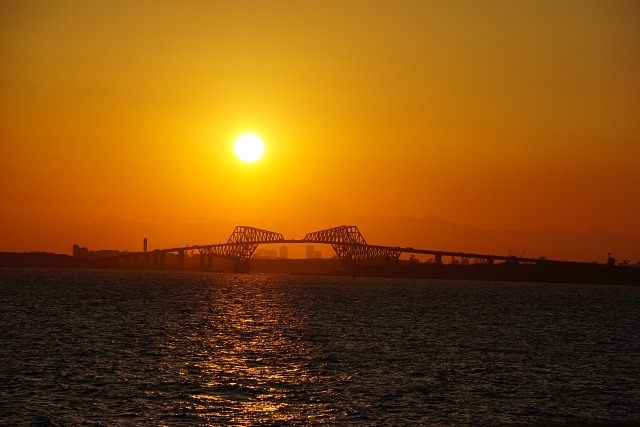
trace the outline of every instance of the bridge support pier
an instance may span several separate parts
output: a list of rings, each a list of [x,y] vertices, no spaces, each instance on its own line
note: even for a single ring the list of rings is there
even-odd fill
[[[160,267],[165,268],[166,266],[166,252],[161,252],[160,255]]]
[[[233,272],[236,273],[249,273],[250,271],[250,264],[249,260],[235,260],[234,263]]]
[[[442,254],[436,254],[435,257],[435,264],[439,264],[437,265],[443,264],[442,258]]]
[[[178,267],[183,270],[184,266],[185,250],[180,250],[178,253]]]
[[[491,258],[486,260],[487,262],[487,264],[494,264],[494,260],[495,259]]]
[[[341,265],[341,269],[345,274],[350,275],[356,276],[357,274],[357,266],[359,265],[350,260],[346,260],[342,259],[340,263]]]

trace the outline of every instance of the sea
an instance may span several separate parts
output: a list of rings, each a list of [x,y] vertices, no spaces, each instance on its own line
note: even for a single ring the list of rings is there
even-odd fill
[[[628,286],[526,283],[221,273],[43,269],[0,269],[0,426],[260,426],[547,426],[640,420],[640,287]]]

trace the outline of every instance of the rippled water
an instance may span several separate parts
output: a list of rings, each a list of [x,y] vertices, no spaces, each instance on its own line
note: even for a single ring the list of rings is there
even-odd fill
[[[197,273],[0,269],[0,425],[198,426],[203,425],[537,425],[554,423],[640,419],[640,287],[468,282],[271,275],[232,275]]]

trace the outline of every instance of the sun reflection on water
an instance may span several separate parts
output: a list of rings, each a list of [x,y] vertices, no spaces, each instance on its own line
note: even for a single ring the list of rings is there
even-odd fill
[[[197,385],[197,392],[190,393],[186,396],[192,411],[205,418],[226,419],[229,423],[241,425],[253,424],[256,420],[286,421],[299,416],[305,405],[292,405],[292,396],[299,394],[302,403],[305,393],[305,385],[319,381],[305,369],[308,365],[309,346],[297,339],[303,318],[294,305],[290,304],[283,292],[269,280],[269,276],[235,276],[231,286],[235,286],[234,292],[216,292],[215,287],[207,294],[196,297],[201,301],[194,310],[183,314],[183,325],[174,325],[179,333],[164,346],[181,354],[191,352],[190,363],[185,363],[183,355],[176,357],[176,366],[166,366],[164,369],[177,370],[186,381]]]

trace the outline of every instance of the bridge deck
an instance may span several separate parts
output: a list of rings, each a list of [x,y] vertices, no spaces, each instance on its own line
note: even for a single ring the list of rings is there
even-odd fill
[[[206,245],[196,245],[163,249],[158,249],[147,252],[132,252],[102,259],[116,259],[134,256],[147,255],[158,253],[167,253],[228,247],[231,246],[254,245],[269,244],[320,244],[379,249],[384,251],[415,254],[422,254],[438,256],[448,256],[461,258],[482,259],[488,260],[532,263],[549,262],[550,260],[535,258],[528,258],[513,256],[493,255],[463,252],[441,251],[434,250],[418,249],[411,247],[387,246],[345,242],[340,243],[325,241],[298,239],[284,239],[278,240],[229,243],[225,243]]]

